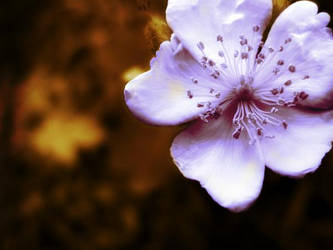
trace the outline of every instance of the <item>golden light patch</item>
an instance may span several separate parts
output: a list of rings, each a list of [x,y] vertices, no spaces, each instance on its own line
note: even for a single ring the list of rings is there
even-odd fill
[[[147,41],[149,42],[152,49],[156,50],[163,41],[169,40],[171,35],[171,31],[164,19],[164,18],[156,14],[151,14],[150,19],[145,28],[145,33]]]
[[[122,80],[126,83],[130,81],[136,77],[137,76],[143,73],[144,71],[145,70],[141,67],[139,66],[136,66],[132,67],[126,70],[122,75]]]
[[[286,0],[273,0],[273,11],[276,12],[277,12],[277,14],[281,13],[290,3],[290,1]]]
[[[47,157],[50,157],[62,163],[69,164],[73,164],[77,159],[77,153],[80,148],[90,148],[95,146],[102,141],[103,135],[104,134],[102,130],[96,122],[90,118],[78,115],[73,115],[62,113],[56,113],[49,116],[36,131],[32,134],[31,139],[32,147],[39,153]]]

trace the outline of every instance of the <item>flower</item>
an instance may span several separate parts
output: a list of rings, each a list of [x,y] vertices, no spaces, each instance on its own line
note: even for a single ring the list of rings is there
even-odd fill
[[[168,23],[173,31],[170,41],[163,42],[156,56],[151,62],[151,70],[140,75],[127,84],[125,88],[125,99],[128,106],[133,113],[146,122],[158,125],[176,125],[192,120],[197,120],[174,139],[171,149],[171,154],[176,164],[185,177],[199,181],[216,202],[233,211],[240,211],[247,208],[258,196],[262,187],[265,166],[280,174],[295,177],[302,176],[317,169],[324,155],[330,150],[333,137],[333,114],[331,110],[333,97],[333,44],[331,31],[326,27],[330,19],[327,13],[318,13],[317,4],[307,1],[300,1],[288,6],[277,19],[269,32],[267,39],[263,43],[263,34],[271,16],[272,0],[169,0],[166,13]]]

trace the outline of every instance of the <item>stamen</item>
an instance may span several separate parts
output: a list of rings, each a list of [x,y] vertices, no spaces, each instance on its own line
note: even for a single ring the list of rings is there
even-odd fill
[[[292,73],[294,73],[296,71],[296,67],[292,65],[291,64],[288,68],[288,70]]]
[[[210,60],[208,60],[208,65],[211,67],[215,66],[216,64],[214,61]]]
[[[289,38],[285,40],[285,44],[289,43],[293,40],[290,38]]]
[[[188,98],[191,99],[193,98],[193,95],[191,91],[189,90],[188,89],[187,94]]]
[[[220,35],[217,36],[217,41],[221,42],[222,44],[223,40],[223,37]]]
[[[239,139],[242,129],[241,128],[237,128],[239,129],[236,129],[236,131],[234,131],[232,135],[234,139]]]
[[[299,94],[299,97],[303,100],[307,99],[309,95],[303,91]]]
[[[284,92],[284,88],[282,86],[280,89],[280,92],[278,93],[282,94]]]
[[[285,60],[280,52],[290,48],[288,44],[292,42],[291,38],[282,39],[282,46],[272,47],[266,47],[261,39],[260,26],[256,25],[252,27],[253,32],[252,37],[239,36],[239,42],[240,46],[234,50],[227,49],[224,43],[224,39],[222,35],[217,35],[216,39],[220,50],[217,51],[217,60],[205,54],[205,46],[203,42],[199,41],[197,45],[202,54],[200,63],[208,72],[211,77],[218,80],[212,82],[217,85],[209,85],[215,88],[208,87],[206,94],[211,99],[207,102],[197,102],[196,105],[203,112],[198,116],[202,121],[207,122],[213,119],[218,119],[226,107],[232,103],[237,102],[237,108],[232,120],[234,128],[232,135],[233,139],[238,139],[242,136],[242,132],[245,131],[244,136],[248,136],[250,146],[264,138],[269,138],[273,140],[274,136],[265,134],[269,132],[266,126],[270,125],[277,126],[281,126],[285,129],[289,128],[285,120],[281,120],[275,115],[279,111],[278,107],[284,106],[291,107],[295,106],[301,101],[307,99],[309,95],[304,91],[297,92],[292,95],[284,89],[292,84],[293,78],[280,83],[282,86],[271,89],[269,88],[258,89],[256,84],[253,85],[255,78],[264,83],[268,81],[274,81],[284,72],[285,68],[292,73],[296,73],[296,67]],[[220,80],[229,83],[230,90],[227,89],[227,96],[224,96],[225,89],[221,86],[217,84]],[[192,91],[187,89],[187,97],[190,99],[194,98]],[[311,78],[307,74],[298,78],[305,80]],[[194,84],[199,84],[198,80],[192,77],[191,79]],[[253,49],[259,47],[258,53]],[[262,76],[261,72],[269,73]],[[268,69],[269,66],[273,68]]]
[[[198,80],[192,77],[191,79],[194,84],[198,84]]]
[[[243,52],[242,54],[241,52],[241,58],[244,59],[248,59],[249,56],[248,53]]]
[[[292,81],[290,80],[287,81],[283,84],[286,86],[290,86],[292,83]]]
[[[263,134],[263,130],[261,128],[257,128],[257,134],[258,136],[262,136]]]
[[[256,32],[258,32],[260,29],[261,28],[257,25],[253,27],[253,31]]]
[[[284,65],[284,61],[283,60],[279,60],[277,63],[277,65],[281,66]]]
[[[241,38],[240,45],[242,46],[247,45],[248,41],[247,39],[243,38],[242,40]]]
[[[279,92],[279,90],[275,88],[271,90],[271,92],[273,95],[277,95]]]
[[[205,48],[204,44],[202,44],[204,43],[200,41],[197,45],[199,49],[199,50],[203,51]]]

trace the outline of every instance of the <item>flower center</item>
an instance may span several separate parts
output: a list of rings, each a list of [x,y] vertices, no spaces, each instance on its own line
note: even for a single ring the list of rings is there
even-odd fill
[[[225,43],[224,39],[222,35],[218,35],[216,39],[220,49],[216,55],[207,55],[206,46],[203,42],[199,41],[197,45],[202,54],[200,64],[205,71],[209,73],[211,80],[216,87],[208,89],[210,101],[202,102],[197,102],[197,107],[203,110],[200,117],[203,121],[208,122],[212,119],[217,119],[229,107],[235,107],[235,111],[232,119],[234,130],[232,135],[234,139],[239,139],[244,130],[250,139],[250,144],[255,143],[260,137],[275,138],[267,133],[267,125],[282,126],[285,130],[289,127],[285,121],[278,118],[276,114],[279,110],[279,106],[288,107],[293,107],[307,99],[309,95],[304,91],[295,92],[285,90],[298,81],[308,81],[311,77],[307,74],[301,74],[307,69],[299,70],[300,64],[296,67],[293,61],[292,53],[295,48],[293,44],[293,39],[289,37],[283,39],[283,43],[275,48],[266,46],[262,40],[259,26],[254,26],[249,38],[242,35],[239,36],[239,44],[230,44],[230,42]],[[197,94],[188,89],[186,97],[193,99]],[[194,85],[200,86],[201,82],[194,78],[191,78]]]
[[[241,84],[240,86],[236,88],[235,93],[236,98],[237,96],[238,101],[245,101],[243,102],[249,101],[254,99],[253,92],[254,94],[254,91],[252,87],[248,84]]]

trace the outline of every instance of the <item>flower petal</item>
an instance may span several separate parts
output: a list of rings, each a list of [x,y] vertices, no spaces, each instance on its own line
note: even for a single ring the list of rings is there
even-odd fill
[[[181,45],[174,35],[169,43],[169,41],[162,43],[156,58],[151,61],[151,70],[140,75],[127,84],[124,91],[126,104],[135,115],[149,123],[160,125],[174,125],[182,123],[192,119],[196,117],[207,108],[197,106],[201,103],[213,103],[218,101],[218,97],[222,96],[219,91],[223,90],[218,81],[209,75],[209,73],[202,68]]]
[[[218,52],[221,48],[220,44],[217,41],[217,36],[220,35],[224,38],[224,42],[227,47],[224,52],[228,54],[229,58],[232,58],[235,50],[240,51],[240,36],[244,36],[256,51],[258,44],[258,36],[260,41],[262,32],[263,32],[271,16],[272,2],[271,0],[203,0],[169,0],[166,14],[167,20],[169,25],[177,36],[194,57],[199,61],[202,56],[202,51],[196,46],[201,41],[205,46],[205,53],[210,59],[219,61]],[[255,32],[253,29],[257,26],[261,29]]]
[[[276,138],[262,140],[261,144],[266,164],[271,169],[281,174],[291,176],[301,176],[314,171],[318,168],[324,155],[331,149],[331,141],[333,141],[333,111],[325,112],[302,111],[295,109],[280,108],[277,114],[288,124],[286,129],[282,127],[270,127],[269,131],[269,135]]]
[[[255,145],[249,145],[248,139],[241,137],[237,140],[232,137],[231,121],[227,121],[223,116],[218,119],[209,121],[209,123],[198,122],[178,135],[173,142],[171,149],[171,153],[175,163],[178,167],[185,177],[199,181],[216,202],[222,206],[234,211],[240,211],[246,209],[258,196],[262,186],[264,175],[264,163]]]
[[[273,88],[284,86],[285,94],[291,97],[296,93],[304,93],[305,99],[300,101],[302,105],[319,108],[333,108],[333,79],[331,75],[333,70],[333,40],[327,26],[331,17],[326,13],[318,13],[318,8],[315,3],[307,1],[300,1],[291,5],[278,17],[269,34],[262,53],[266,53],[266,58],[263,64],[257,68],[256,83],[262,86]],[[269,48],[274,49],[273,53],[268,52]],[[274,73],[275,69],[279,71]]]

